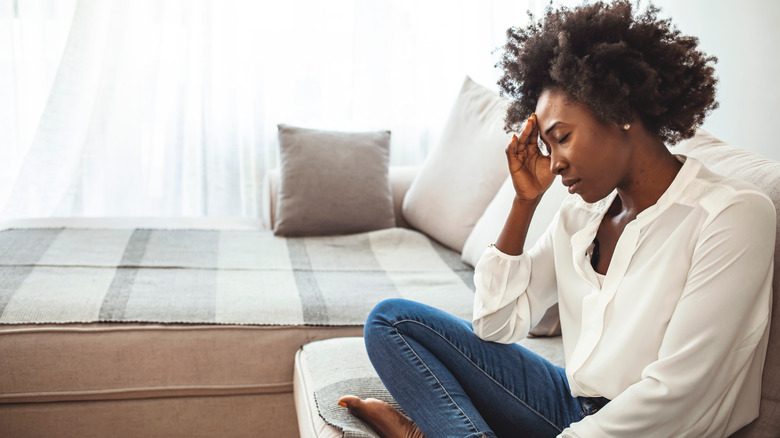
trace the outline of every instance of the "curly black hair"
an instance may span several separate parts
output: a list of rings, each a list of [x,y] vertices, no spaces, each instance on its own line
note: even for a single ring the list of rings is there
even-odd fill
[[[715,97],[717,80],[714,67],[717,58],[709,56],[697,49],[698,38],[681,34],[669,19],[658,18],[659,9],[650,3],[642,13],[629,0],[618,0],[611,4],[600,2],[573,8],[547,6],[543,19],[537,22],[529,11],[531,24],[525,27],[512,27],[507,32],[508,38],[497,66],[503,69],[503,75],[498,83],[502,94],[512,99],[505,119],[507,132],[516,131],[535,109],[537,100],[544,89],[559,87],[572,99],[587,104],[600,120],[620,124],[629,123],[638,117],[648,129],[670,145],[692,136],[707,114],[718,107]]]

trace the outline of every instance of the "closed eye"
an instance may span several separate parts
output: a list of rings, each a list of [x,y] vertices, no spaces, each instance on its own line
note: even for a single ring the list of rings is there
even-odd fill
[[[561,138],[558,142],[560,144],[564,143],[567,139],[569,137],[570,133],[567,134]]]

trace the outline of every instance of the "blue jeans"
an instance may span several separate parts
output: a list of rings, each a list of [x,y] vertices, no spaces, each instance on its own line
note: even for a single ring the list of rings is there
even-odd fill
[[[481,340],[474,333],[470,323],[440,310],[412,301],[393,299],[381,302],[372,311],[365,326],[364,337],[369,356],[374,367],[391,394],[427,437],[536,437],[555,436],[572,423],[597,410],[609,400],[572,397],[564,370],[517,344],[499,344]]]

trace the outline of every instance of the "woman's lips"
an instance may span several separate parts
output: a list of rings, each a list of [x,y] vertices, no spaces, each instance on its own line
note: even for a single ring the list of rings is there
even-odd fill
[[[580,179],[572,179],[568,180],[563,180],[562,183],[568,188],[568,192],[571,194],[575,193],[577,187],[580,181]]]

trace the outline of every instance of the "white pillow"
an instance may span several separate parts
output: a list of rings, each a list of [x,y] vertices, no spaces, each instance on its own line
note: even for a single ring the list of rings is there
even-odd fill
[[[485,250],[490,244],[495,242],[502,230],[512,204],[515,194],[511,179],[507,177],[500,189],[477,222],[467,239],[462,252],[462,260],[474,267]],[[557,179],[543,197],[535,212],[527,234],[525,249],[530,249],[545,231],[559,209],[565,198],[569,195],[566,187]]]
[[[497,191],[506,175],[507,168],[504,150],[512,137],[504,131],[504,119],[508,102],[495,92],[477,84],[467,76],[443,131],[441,139],[429,154],[404,199],[403,208],[403,217],[412,227],[425,233],[448,247],[460,252],[475,223]]]

